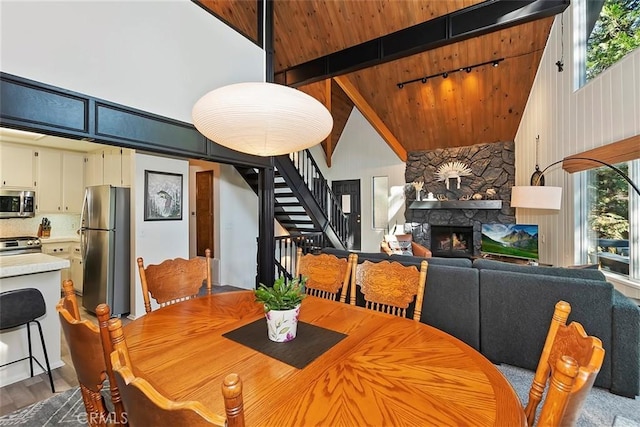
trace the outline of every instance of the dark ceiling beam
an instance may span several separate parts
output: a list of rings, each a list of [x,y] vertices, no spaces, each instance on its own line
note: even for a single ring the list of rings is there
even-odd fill
[[[276,73],[275,82],[296,87],[388,62],[450,44],[528,22],[552,16],[562,12],[569,6],[569,0],[489,0],[434,19],[345,49],[289,68]]]

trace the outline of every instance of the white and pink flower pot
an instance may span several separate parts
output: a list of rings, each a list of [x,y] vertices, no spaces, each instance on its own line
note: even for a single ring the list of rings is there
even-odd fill
[[[265,313],[267,323],[268,335],[269,339],[276,342],[287,342],[292,340],[296,337],[298,320],[300,309],[300,304],[296,307],[288,310],[271,310]]]

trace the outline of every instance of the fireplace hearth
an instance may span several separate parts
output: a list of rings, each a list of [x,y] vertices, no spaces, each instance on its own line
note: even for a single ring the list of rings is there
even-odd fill
[[[431,249],[433,256],[444,257],[465,257],[472,258],[474,249],[473,240],[473,227],[469,226],[437,226],[431,225]]]

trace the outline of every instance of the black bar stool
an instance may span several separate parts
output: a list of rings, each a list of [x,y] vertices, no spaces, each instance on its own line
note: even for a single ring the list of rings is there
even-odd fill
[[[49,377],[52,393],[55,393],[53,381],[47,352],[42,329],[40,322],[36,319],[46,315],[46,306],[42,293],[38,290],[34,288],[17,289],[0,293],[0,331],[26,325],[29,350],[29,356],[1,365],[2,367],[25,360],[29,359],[30,363],[30,373],[32,378],[34,376],[33,363],[34,359],[43,371],[47,372]],[[32,322],[36,323],[38,327],[47,369],[33,356],[32,351],[30,324]]]

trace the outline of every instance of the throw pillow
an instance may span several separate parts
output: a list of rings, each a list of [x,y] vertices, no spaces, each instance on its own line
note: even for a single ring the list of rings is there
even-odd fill
[[[412,234],[400,234],[398,235],[386,235],[385,240],[387,243],[393,254],[408,255],[413,255],[411,242],[412,242]]]

